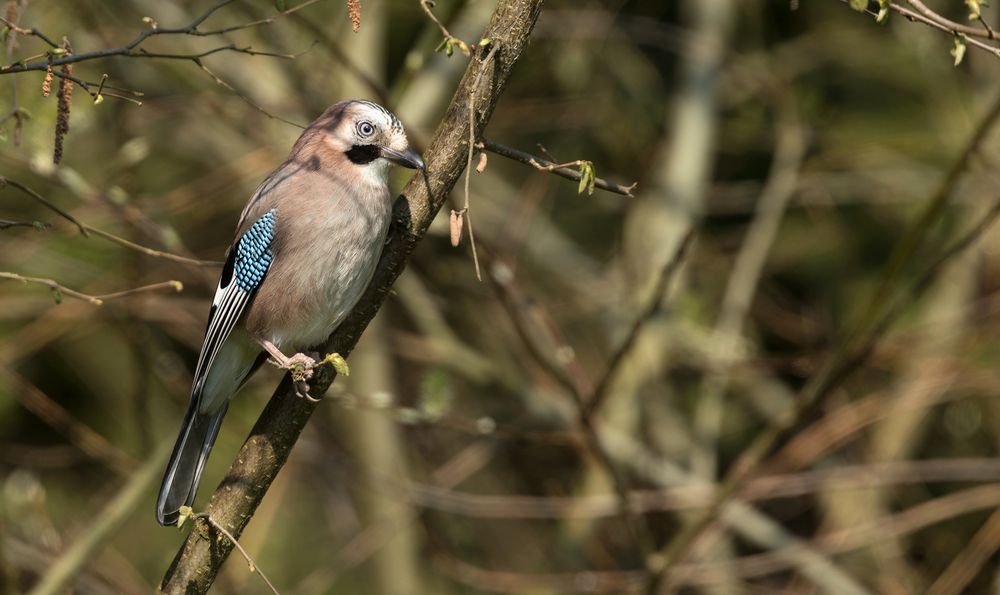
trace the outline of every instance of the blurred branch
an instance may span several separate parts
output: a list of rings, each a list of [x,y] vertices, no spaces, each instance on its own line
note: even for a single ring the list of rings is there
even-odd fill
[[[688,525],[663,548],[660,568],[646,587],[647,595],[657,595],[672,568],[680,562],[700,535],[714,522],[722,505],[737,493],[747,478],[757,470],[775,446],[793,429],[821,405],[832,390],[846,380],[864,361],[880,337],[896,318],[897,310],[893,309],[894,302],[887,295],[901,283],[900,278],[918,249],[935,228],[947,206],[954,188],[973,155],[978,153],[984,140],[1000,117],[1000,95],[994,100],[959,156],[925,206],[917,222],[907,230],[894,248],[884,272],[878,289],[869,301],[862,317],[817,373],[813,375],[799,393],[795,407],[761,433],[746,447],[733,464],[721,484],[720,491],[695,521]],[[950,250],[946,250],[920,278],[925,278],[945,260],[952,257],[969,244],[973,239],[967,236]],[[911,297],[921,293],[926,284],[917,284],[908,292]],[[980,235],[986,226],[977,226],[973,231]]]
[[[489,85],[475,101],[478,108],[474,136],[480,137],[502,93],[514,65],[524,50],[541,8],[543,0],[499,0],[485,34],[500,48],[488,65],[472,59],[425,156],[427,171],[411,179],[395,206],[394,226],[372,281],[358,304],[320,351],[348,355],[365,328],[378,311],[417,244],[460,177],[467,154],[462,145],[467,135],[468,107],[473,98],[471,84],[483,69],[489,69]],[[291,449],[315,408],[308,400],[293,398],[294,390],[287,375],[269,402],[218,490],[214,493],[205,511],[238,538],[285,461]],[[205,593],[212,584],[221,565],[232,549],[232,544],[208,540],[190,532],[159,587],[165,593]],[[331,367],[324,367],[311,382],[315,394],[323,394],[336,376]]]
[[[56,595],[67,592],[77,574],[107,545],[114,534],[146,499],[150,490],[158,479],[172,447],[172,440],[160,445],[156,452],[147,459],[145,463],[130,476],[128,480],[115,496],[96,514],[84,516],[84,511],[79,511],[80,516],[94,520],[79,533],[79,537],[46,572],[38,584],[30,591],[28,595]]]
[[[363,563],[391,541],[396,535],[418,521],[420,513],[410,507],[402,514],[387,518],[366,527],[355,535],[333,555],[331,563],[319,566],[312,574],[303,579],[294,591],[298,595],[313,593],[330,593],[338,577],[346,571]],[[477,441],[462,449],[443,464],[434,469],[430,474],[434,487],[445,489],[453,488],[469,477],[479,471],[491,461],[498,450],[495,445],[485,441]]]
[[[484,138],[481,145],[486,150],[524,164],[531,166],[540,171],[546,171],[567,179],[579,182],[583,177],[583,172],[567,168],[546,159],[532,155],[517,149],[506,146]],[[634,182],[628,186],[595,177],[593,181],[594,186],[610,192],[630,197],[634,196],[632,192],[637,186],[639,182]]]
[[[977,533],[972,538],[964,549],[955,557],[951,561],[945,570],[935,581],[927,591],[927,595],[959,595],[967,591],[969,585],[984,566],[1000,547],[1000,509],[993,512]]]
[[[89,238],[91,233],[125,247],[153,257],[161,258],[184,264],[203,267],[214,267],[223,265],[218,261],[209,261],[194,259],[153,249],[130,241],[82,222],[77,219],[48,200],[32,189],[16,181],[0,176],[0,188],[11,186],[23,192],[50,210],[58,214],[76,226],[82,235]],[[68,296],[76,293],[67,291]]]
[[[105,300],[117,298],[142,292],[166,289],[172,289],[178,292],[183,291],[183,285],[180,281],[172,280],[148,285],[112,293],[94,296],[70,289],[51,279],[24,276],[14,273],[0,271],[0,279],[7,279],[17,281],[26,284],[38,284],[48,286],[55,297],[56,303],[60,303],[63,295],[83,300],[98,306],[102,305]]]
[[[133,472],[139,464],[135,459],[110,443],[101,435],[88,426],[75,419],[73,415],[44,392],[13,369],[6,367],[0,367],[0,378],[4,379],[4,384],[11,387],[15,397],[22,406],[33,413],[51,428],[64,435],[69,442],[86,455],[102,463],[115,472],[121,475],[127,475]]]
[[[648,302],[630,326],[625,338],[609,359],[607,366],[592,395],[586,402],[583,409],[583,416],[590,417],[599,409],[609,393],[612,382],[625,359],[634,346],[642,330],[658,313],[671,282],[684,262],[687,251],[693,241],[696,230],[690,227],[683,235],[673,256],[664,264]]]
[[[712,585],[735,577],[744,579],[769,575],[792,568],[795,559],[790,553],[810,547],[827,554],[850,552],[894,536],[915,533],[925,528],[960,515],[997,506],[1000,502],[1000,483],[976,487],[932,499],[875,522],[834,532],[802,545],[793,545],[774,552],[749,555],[731,561],[688,563],[677,568],[685,575],[677,582],[692,585]],[[439,553],[434,559],[446,573],[459,582],[493,592],[520,593],[551,590],[570,592],[631,592],[642,587],[643,571],[592,571],[553,573],[528,573],[488,570],[476,567],[450,556],[443,557]]]
[[[789,474],[761,476],[750,481],[740,495],[741,502],[751,502],[798,497],[824,491],[846,491],[873,487],[956,482],[1000,482],[1000,461],[986,458],[907,461],[854,465]],[[557,497],[553,496],[499,495],[460,492],[441,487],[401,481],[393,477],[384,477],[385,490],[392,493],[405,493],[410,501],[419,506],[452,514],[479,518],[508,519],[596,518],[615,516],[620,511],[615,494]],[[640,513],[697,509],[714,493],[715,486],[692,477],[690,483],[662,489],[632,490],[628,495],[634,510]]]
[[[788,98],[789,90],[775,84],[771,95],[777,99],[774,155],[755,213],[733,265],[725,290],[719,314],[711,335],[712,356],[703,379],[694,419],[695,442],[700,442],[704,448],[692,450],[691,467],[703,478],[715,479],[718,474],[718,454],[716,450],[725,410],[725,399],[744,330],[744,324],[758,287],[763,271],[789,202],[797,186],[798,176],[806,150],[805,133],[793,98]]]

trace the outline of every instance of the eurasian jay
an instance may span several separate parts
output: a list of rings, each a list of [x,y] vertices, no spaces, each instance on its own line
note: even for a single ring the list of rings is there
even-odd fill
[[[355,305],[371,279],[382,250],[390,222],[392,202],[388,184],[389,163],[415,169],[425,168],[421,156],[409,147],[405,131],[396,115],[370,101],[352,100],[334,104],[306,128],[293,147],[287,160],[261,183],[242,212],[209,313],[206,333],[195,370],[189,406],[160,489],[157,505],[157,520],[162,526],[177,524],[181,506],[191,506],[205,465],[232,396],[269,356],[281,367],[299,366],[307,375],[316,361],[300,352],[325,341]]]

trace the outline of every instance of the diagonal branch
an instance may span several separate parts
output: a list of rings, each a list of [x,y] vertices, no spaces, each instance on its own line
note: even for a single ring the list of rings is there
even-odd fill
[[[321,350],[348,355],[388,295],[394,281],[402,272],[410,256],[461,175],[467,158],[468,113],[470,101],[475,103],[474,136],[479,140],[502,93],[512,69],[525,48],[544,0],[500,0],[485,33],[499,48],[491,62],[471,61],[425,156],[427,172],[412,179],[395,205],[393,230],[372,281],[360,302]],[[316,406],[310,400],[294,398],[294,387],[286,376],[256,423],[226,477],[204,511],[238,539],[281,467]],[[193,531],[187,537],[158,589],[163,593],[205,593],[211,586],[222,564],[233,548],[229,540],[218,541]],[[325,392],[336,376],[331,367],[323,367],[311,383],[320,395]],[[486,83],[473,90],[471,84],[483,69],[487,69]]]

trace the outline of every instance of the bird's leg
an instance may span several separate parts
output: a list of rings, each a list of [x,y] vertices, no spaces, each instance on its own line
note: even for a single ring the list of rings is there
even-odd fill
[[[306,398],[314,402],[320,401],[309,394],[309,386],[306,381],[312,377],[313,371],[317,364],[316,359],[302,353],[297,353],[291,356],[287,356],[271,342],[261,338],[258,342],[273,359],[272,363],[280,368],[289,370],[298,396]]]

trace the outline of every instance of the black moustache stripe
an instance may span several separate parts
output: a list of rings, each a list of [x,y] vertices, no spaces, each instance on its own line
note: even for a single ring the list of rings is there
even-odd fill
[[[371,162],[380,157],[380,151],[378,147],[374,145],[354,145],[353,147],[344,153],[353,164],[366,164]]]

